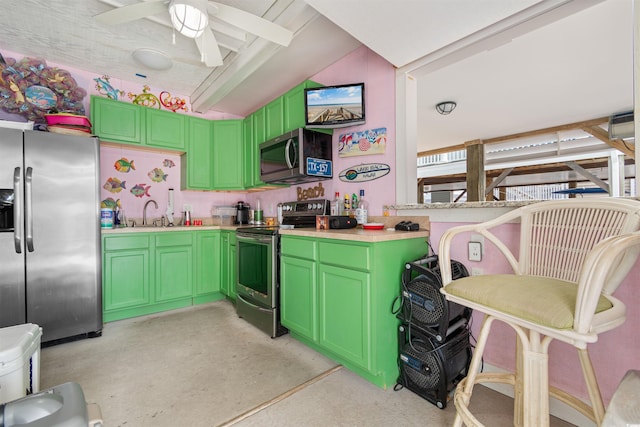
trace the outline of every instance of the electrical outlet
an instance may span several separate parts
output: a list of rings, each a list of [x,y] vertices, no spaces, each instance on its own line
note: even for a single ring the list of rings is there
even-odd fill
[[[190,204],[184,204],[183,207],[183,211],[187,212],[191,212],[192,210],[192,205]]]
[[[469,261],[481,261],[482,259],[482,244],[479,242],[472,241],[468,242],[468,257]]]

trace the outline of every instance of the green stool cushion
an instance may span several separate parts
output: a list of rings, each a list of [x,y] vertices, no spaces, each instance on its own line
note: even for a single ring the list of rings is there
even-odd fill
[[[574,316],[578,286],[573,283],[547,277],[514,275],[506,274],[502,275],[483,275],[466,277],[454,281],[446,286],[447,293],[475,302],[499,311],[513,315],[534,323],[558,329],[568,329],[573,327]],[[611,308],[612,304],[606,297],[600,296],[595,313]]]

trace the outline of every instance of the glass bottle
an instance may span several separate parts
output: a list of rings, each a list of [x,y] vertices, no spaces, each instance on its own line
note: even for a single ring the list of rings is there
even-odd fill
[[[333,203],[332,201],[331,210],[331,215],[338,216],[343,214],[343,203],[341,198],[340,197],[339,192],[335,192],[335,197]]]
[[[364,189],[360,189],[360,195],[358,205],[356,209],[356,220],[358,225],[365,225],[368,221],[368,203],[364,197]]]

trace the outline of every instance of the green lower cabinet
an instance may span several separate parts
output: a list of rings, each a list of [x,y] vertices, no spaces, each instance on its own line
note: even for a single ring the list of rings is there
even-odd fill
[[[104,264],[103,271],[106,285],[104,291],[104,307],[105,313],[114,310],[131,308],[149,304],[150,300],[150,282],[149,249],[144,250],[124,250],[116,252],[106,252],[104,256]]]
[[[319,329],[319,344],[333,353],[350,361],[360,367],[367,370],[371,370],[371,338],[373,325],[371,321],[371,291],[370,274],[362,272],[334,266],[321,264],[318,270],[319,276],[318,295]]]
[[[181,299],[186,299],[190,300],[193,292],[193,250],[192,246],[179,246],[175,247],[157,247],[155,254],[156,277],[155,284],[155,301],[160,302],[173,301]]]
[[[220,231],[173,231],[169,232],[150,232],[103,235],[103,313],[105,322],[117,320],[184,307],[196,304],[213,301],[224,298],[219,291],[220,281]]]
[[[237,268],[236,241],[235,231],[222,231],[221,240],[221,264],[221,293],[235,301],[236,297]]]
[[[281,322],[284,326],[313,341],[318,342],[317,286],[316,275],[316,261],[281,255]]]
[[[219,299],[220,295],[221,273],[221,231],[202,231],[195,233],[196,242],[195,265],[194,302],[206,302]]]
[[[393,387],[398,377],[398,348],[397,339],[399,322],[392,312],[392,305],[400,292],[400,282],[405,263],[423,256],[428,250],[423,238],[416,238],[368,243],[335,239],[295,236],[286,234],[281,237],[281,321],[290,331],[291,335],[383,389]]]

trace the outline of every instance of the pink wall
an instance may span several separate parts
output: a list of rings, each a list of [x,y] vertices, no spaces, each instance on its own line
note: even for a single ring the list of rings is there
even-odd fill
[[[627,319],[623,325],[599,336],[599,341],[588,346],[603,398],[606,405],[626,371],[630,369],[640,369],[640,336],[636,328],[640,321],[640,292],[637,287],[640,276],[640,260],[615,293],[627,306]],[[550,384],[571,392],[588,401],[588,395],[584,383],[577,354],[573,346],[553,340],[549,350],[549,372]],[[512,371],[515,366],[515,334],[511,328],[498,322],[493,325],[485,354],[485,362],[497,367]],[[469,270],[473,267],[482,268],[485,274],[511,272],[510,268],[497,249],[490,244],[485,244],[485,253],[481,262],[472,262],[467,259],[467,246],[468,236],[461,235],[454,240],[459,245],[454,245],[452,258],[462,262]],[[507,224],[496,229],[496,235],[505,241],[512,248],[517,248],[517,236],[520,224]],[[431,239],[437,252],[437,244],[445,230],[460,224],[454,223],[431,223]],[[482,314],[477,312],[473,316],[472,332],[477,337],[481,325]]]
[[[336,190],[342,197],[345,193],[358,195],[360,189],[364,189],[366,198],[369,203],[369,215],[376,216],[382,215],[382,205],[395,203],[395,68],[381,57],[365,47],[357,49],[318,74],[309,79],[325,85],[335,85],[361,82],[365,82],[365,98],[366,124],[342,129],[335,129],[333,136],[333,157],[334,179],[322,182],[325,192],[324,198],[333,199]],[[385,154],[370,155],[340,158],[338,154],[338,137],[344,133],[372,129],[387,127],[387,145]],[[344,169],[365,163],[384,163],[390,165],[392,172],[381,178],[363,183],[343,182],[336,177]],[[278,202],[296,200],[298,188],[305,189],[313,187],[318,183],[311,183],[278,190],[252,194],[245,198],[254,206],[256,198],[260,198],[265,214],[269,216],[268,205]],[[268,203],[265,207],[265,199]]]
[[[379,56],[365,47],[361,47],[309,79],[328,85],[364,82],[367,121],[365,125],[335,130],[333,139],[334,175],[333,180],[321,182],[325,190],[324,198],[332,199],[335,191],[352,194],[363,188],[370,207],[370,215],[382,215],[382,205],[395,203],[395,68]],[[149,197],[135,197],[129,192],[133,185],[145,183],[152,186],[148,193],[159,205],[157,212],[151,205],[148,210],[149,215],[158,216],[165,212],[169,188],[174,188],[174,201],[176,216],[181,212],[183,203],[193,204],[193,217],[209,217],[212,206],[235,204],[239,200],[248,201],[253,207],[259,198],[266,216],[275,216],[277,203],[297,199],[298,189],[307,189],[318,185],[313,183],[257,193],[244,193],[181,191],[179,183],[180,159],[179,155],[153,153],[125,148],[103,147],[101,151],[101,182],[103,186],[110,176],[126,182],[126,189],[116,193],[101,189],[101,200],[110,197],[120,200],[126,214],[131,218],[141,218],[142,208]],[[385,154],[338,158],[338,138],[343,133],[371,129],[387,127],[387,146]],[[349,167],[364,163],[384,163],[390,165],[391,173],[379,179],[363,183],[342,182],[337,177],[339,172]],[[57,66],[70,72],[79,86],[85,89],[88,94],[84,102],[87,116],[89,116],[89,95],[99,95],[94,79],[103,77],[47,61],[49,67]],[[109,83],[116,89],[126,93],[118,99],[130,103],[127,93],[140,94],[145,81],[133,82],[110,78]],[[127,173],[116,172],[113,164],[122,157],[134,161],[137,170]],[[228,119],[239,117],[221,112],[210,111],[203,115],[191,112],[189,108],[189,112],[177,112],[212,119]],[[160,183],[154,183],[146,175],[157,166],[167,175],[167,180]],[[177,165],[171,169],[161,166],[166,157]],[[21,59],[22,55],[4,51],[3,56]],[[151,87],[149,92],[158,95],[162,91],[171,89]],[[188,95],[170,94],[186,99],[188,108]]]

